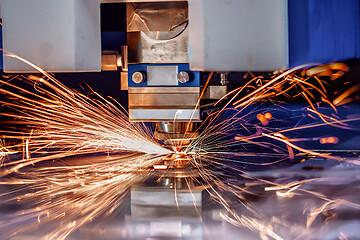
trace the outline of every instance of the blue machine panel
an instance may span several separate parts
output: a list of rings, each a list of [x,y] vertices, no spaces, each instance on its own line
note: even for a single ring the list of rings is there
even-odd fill
[[[0,26],[0,47],[1,45],[0,54],[0,70],[3,70],[3,56],[2,45],[3,47],[2,40],[2,26]]]
[[[289,16],[289,29],[290,67],[305,63],[313,62],[326,63],[330,62],[356,58],[360,58],[360,15],[359,0],[288,0]]]
[[[101,32],[102,46],[102,50],[117,50],[120,54],[121,50],[121,46],[127,45],[127,33],[125,32]]]
[[[128,77],[129,75],[128,86],[131,87],[162,87],[162,85],[148,85],[147,81],[138,84],[132,81],[131,77],[132,77],[133,73],[137,72],[141,72],[146,73],[148,65],[149,66],[178,66],[178,73],[182,71],[185,71],[189,73],[190,77],[190,81],[187,83],[180,83],[179,81],[177,86],[170,86],[173,87],[199,87],[200,85],[200,73],[196,71],[191,71],[189,68],[189,64],[129,64],[128,67]]]

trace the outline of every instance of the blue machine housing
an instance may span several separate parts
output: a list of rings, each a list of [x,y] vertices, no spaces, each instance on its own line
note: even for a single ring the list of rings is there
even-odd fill
[[[129,64],[128,67],[128,77],[129,75],[128,86],[130,87],[163,87],[160,85],[153,85],[149,86],[147,82],[147,81],[138,84],[132,81],[131,76],[136,72],[142,72],[146,73],[148,65],[149,66],[177,66],[178,68],[178,73],[185,71],[189,73],[190,77],[190,81],[186,83],[182,83],[178,82],[178,85],[171,86],[171,87],[199,87],[200,85],[200,73],[196,71],[191,71],[189,67],[189,64]],[[166,86],[166,87],[170,87],[170,86]]]
[[[3,57],[2,44],[3,46],[2,39],[2,26],[0,26],[0,47],[1,45],[0,54],[0,70],[4,69],[3,68]]]
[[[289,57],[290,67],[311,62],[326,63],[336,61],[341,61],[349,59],[360,58],[360,13],[359,0],[288,0],[288,6],[289,28]]]

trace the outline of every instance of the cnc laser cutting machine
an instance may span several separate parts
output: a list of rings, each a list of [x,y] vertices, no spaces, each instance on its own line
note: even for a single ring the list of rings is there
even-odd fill
[[[206,106],[218,100],[241,84],[246,84],[245,80],[238,81],[239,77],[251,73],[269,73],[308,63],[328,63],[340,61],[352,61],[357,63],[360,56],[360,2],[356,0],[196,0],[155,0],[1,0],[1,8],[3,57],[0,62],[1,69],[7,74],[21,74],[37,72],[30,65],[5,55],[10,53],[18,55],[70,84],[72,79],[84,76],[92,80],[90,85],[113,97],[128,108],[130,122],[148,122],[154,129],[154,137],[170,148],[178,152],[199,136],[198,128],[211,110],[199,102],[204,101]],[[191,167],[186,156],[176,155],[164,160],[164,165],[173,169],[172,173],[159,171],[159,181],[155,184],[133,187],[131,191],[131,213],[126,222],[132,239],[201,239],[205,232],[199,212],[203,208],[206,191],[194,182],[190,183],[193,190],[189,193],[184,178],[196,177],[196,170]],[[358,135],[346,139],[348,149],[360,150]],[[213,209],[206,212],[215,223],[219,222],[221,210]],[[178,191],[177,199],[173,193],[175,187]],[[209,75],[214,76],[207,82]]]

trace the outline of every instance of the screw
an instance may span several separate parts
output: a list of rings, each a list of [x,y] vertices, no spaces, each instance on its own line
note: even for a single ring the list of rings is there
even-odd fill
[[[181,83],[186,83],[190,81],[190,77],[188,72],[184,71],[181,71],[177,76],[178,81]]]
[[[140,72],[134,72],[132,76],[133,83],[134,82],[138,84],[144,82],[146,78],[144,73]]]

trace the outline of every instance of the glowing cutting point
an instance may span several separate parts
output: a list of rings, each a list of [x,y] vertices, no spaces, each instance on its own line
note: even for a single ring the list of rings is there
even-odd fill
[[[163,165],[155,165],[152,167],[156,170],[166,170],[168,167],[169,166]]]

